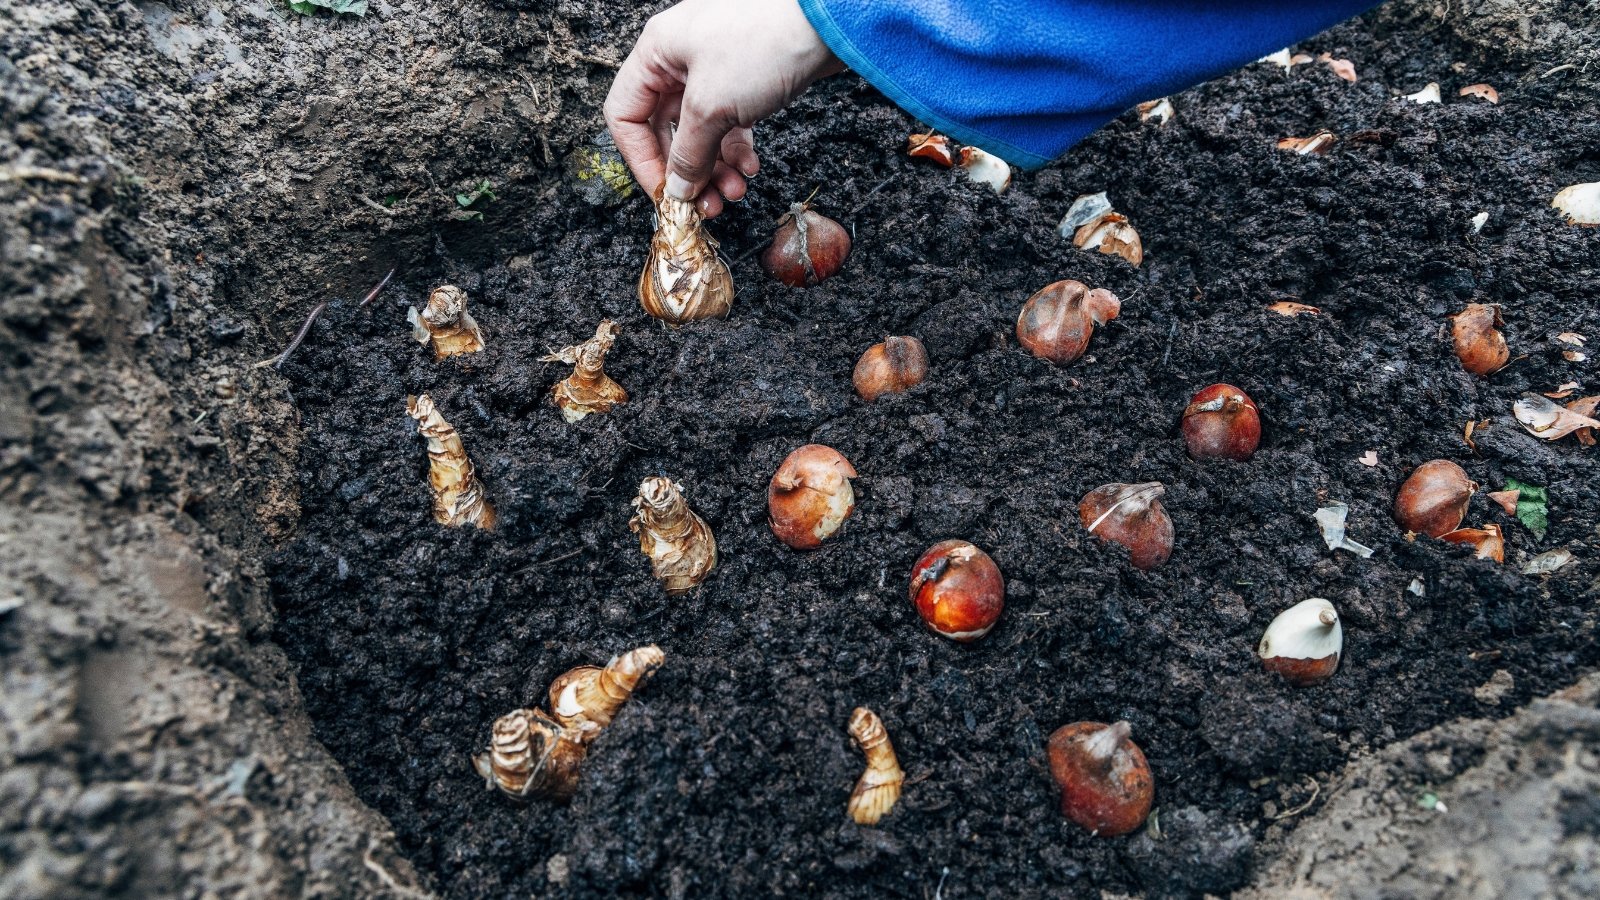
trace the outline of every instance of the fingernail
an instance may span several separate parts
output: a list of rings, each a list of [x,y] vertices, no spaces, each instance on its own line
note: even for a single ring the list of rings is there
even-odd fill
[[[665,194],[682,201],[692,200],[695,192],[691,183],[674,172],[668,172],[665,184]]]

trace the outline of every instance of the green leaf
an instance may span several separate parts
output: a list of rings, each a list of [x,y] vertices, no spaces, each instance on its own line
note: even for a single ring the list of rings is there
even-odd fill
[[[1515,490],[1519,492],[1516,508],[1516,518],[1540,540],[1545,537],[1548,527],[1548,495],[1546,487],[1522,483],[1514,479],[1507,479],[1504,490]]]
[[[456,201],[460,207],[465,208],[470,207],[477,198],[477,194],[459,193],[455,195]]]
[[[313,15],[318,8],[327,9],[336,14],[346,14],[362,17],[367,13],[369,0],[289,0],[289,8],[297,13],[308,16]]]
[[[289,6],[291,10],[302,15],[309,16],[314,14],[318,4],[310,0],[291,0]]]

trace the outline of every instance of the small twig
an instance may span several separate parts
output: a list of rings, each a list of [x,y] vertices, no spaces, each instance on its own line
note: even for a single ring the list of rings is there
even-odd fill
[[[1306,776],[1308,781],[1311,783],[1313,790],[1311,797],[1301,805],[1293,809],[1278,814],[1272,817],[1273,820],[1279,820],[1295,816],[1307,810],[1317,800],[1320,795],[1320,786],[1318,782],[1310,776]]]
[[[741,262],[758,252],[764,249],[773,243],[773,239],[769,238],[748,249],[737,257],[734,258],[734,262]]]
[[[894,179],[895,175],[891,174],[866,193],[855,207],[848,211],[847,216],[853,216],[867,205],[867,202],[876,194],[891,183]]]
[[[1170,328],[1161,364],[1162,366],[1166,365],[1170,356],[1173,340],[1178,326],[1178,322],[1175,318]]]
[[[272,363],[272,368],[276,370],[281,368],[283,363],[304,341],[316,320],[327,307],[329,301],[322,301],[311,312],[303,325],[287,347]]]
[[[375,201],[363,194],[359,194],[355,196],[363,204],[377,212],[391,217],[395,215],[394,210]]]
[[[1559,65],[1546,71],[1539,76],[1540,80],[1562,71],[1576,68],[1576,64],[1568,63],[1567,64]]]
[[[0,168],[0,181],[16,181],[33,180],[69,184],[83,184],[85,180],[80,176],[57,169],[22,165]]]
[[[382,279],[366,296],[359,305],[358,308],[365,308],[370,304],[387,285],[397,270],[397,267],[393,267]]]

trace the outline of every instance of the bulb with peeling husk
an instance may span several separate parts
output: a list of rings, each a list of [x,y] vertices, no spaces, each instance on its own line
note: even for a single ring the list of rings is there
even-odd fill
[[[1327,599],[1310,598],[1279,614],[1269,625],[1258,646],[1258,654],[1267,670],[1279,674],[1296,686],[1309,686],[1328,680],[1337,669],[1342,652],[1342,626],[1337,612]]]
[[[631,650],[615,657],[604,667],[580,666],[563,673],[549,687],[549,701],[554,720],[574,735],[580,743],[587,745],[608,725],[638,687],[664,663],[664,654],[655,644]]]
[[[1174,537],[1173,525],[1160,500],[1164,493],[1164,486],[1158,482],[1135,484],[1112,483],[1100,487],[1087,494],[1080,503],[1080,520],[1085,529],[1100,538],[1123,545],[1129,551],[1131,564],[1140,569],[1151,569],[1165,562],[1171,554]]]
[[[1393,511],[1397,523],[1407,531],[1439,537],[1458,528],[1465,515],[1472,496],[1479,487],[1460,466],[1450,460],[1436,459],[1418,466],[1405,481],[1397,494]]]
[[[573,374],[552,386],[553,399],[567,423],[575,423],[591,413],[603,413],[628,400],[628,392],[603,372],[604,358],[614,343],[617,328],[611,320],[602,320],[593,337],[583,343],[566,347],[559,351],[541,358],[541,362],[563,362],[574,366]]]
[[[503,716],[494,722],[489,749],[473,758],[474,769],[484,778],[487,786],[518,800],[540,797],[563,801],[570,799],[578,785],[580,766],[586,754],[583,744],[541,709],[521,709]]]
[[[1496,524],[1488,524],[1481,528],[1460,528],[1447,533],[1439,538],[1445,542],[1471,545],[1475,550],[1476,559],[1489,559],[1500,563],[1504,563],[1504,542],[1502,530]]]
[[[1512,405],[1514,414],[1521,425],[1530,433],[1545,440],[1556,440],[1581,429],[1600,428],[1600,421],[1573,410],[1571,406],[1563,407],[1546,398],[1530,393],[1526,393]]]
[[[1173,119],[1175,112],[1173,105],[1166,96],[1155,100],[1138,104],[1137,109],[1142,122],[1153,122],[1160,127]]]
[[[866,758],[866,768],[856,783],[848,803],[848,812],[856,823],[863,825],[875,825],[890,812],[900,797],[905,776],[900,766],[882,720],[872,711],[864,707],[854,709],[848,728],[849,733]]]
[[[942,167],[951,168],[955,163],[955,154],[947,137],[931,132],[910,135],[908,141],[907,154],[912,157],[929,159]]]
[[[457,432],[441,415],[428,394],[407,398],[407,411],[418,423],[418,431],[426,440],[430,466],[429,478],[433,493],[433,513],[436,520],[445,526],[475,525],[484,529],[494,528],[496,516]]]
[[[716,542],[710,527],[687,505],[679,485],[664,477],[651,477],[644,480],[633,503],[636,512],[629,523],[630,529],[639,535],[641,550],[651,560],[653,573],[669,595],[682,594],[698,586],[717,563]]]
[[[1509,360],[1510,354],[1504,336],[1498,329],[1505,326],[1498,306],[1486,304],[1469,304],[1462,312],[1451,317],[1455,353],[1465,369],[1475,375],[1486,376],[1504,367]]]
[[[1108,212],[1097,219],[1079,227],[1073,238],[1074,245],[1086,251],[1099,250],[1102,254],[1119,256],[1135,267],[1141,266],[1143,255],[1142,242],[1136,230],[1129,224],[1127,217],[1115,212]]]
[[[484,345],[479,327],[467,311],[467,293],[456,286],[444,285],[432,291],[423,310],[419,312],[414,306],[410,308],[407,317],[413,328],[413,334],[419,343],[433,345],[436,357],[440,359],[456,355],[482,351]]]
[[[1600,225],[1600,182],[1592,182],[1571,185],[1558,192],[1551,205],[1565,215],[1569,224],[1584,226],[1593,226]]]
[[[1067,818],[1098,836],[1117,836],[1134,831],[1147,819],[1153,800],[1153,778],[1143,752],[1130,738],[1131,726],[1125,720],[1109,726],[1094,722],[1078,722],[1058,728],[1049,738],[1047,750],[1052,777],[1061,791],[1061,811]]]
[[[718,244],[705,230],[701,214],[692,202],[678,200],[658,190],[656,201],[657,226],[651,241],[649,255],[639,283],[639,297],[646,312],[674,327],[696,320],[727,317],[735,293],[730,272],[717,253]]]
[[[1062,280],[1044,287],[1030,297],[1019,314],[1015,333],[1024,347],[1037,357],[1059,365],[1071,363],[1083,355],[1095,328],[1118,316],[1121,302],[1110,291],[1098,288],[1091,290],[1076,280]]]
[[[856,477],[857,472],[844,456],[832,448],[818,444],[809,444],[796,449],[784,460],[769,483],[769,524],[775,536],[792,548],[805,550],[817,548],[837,531],[854,510],[855,496],[850,479]]]

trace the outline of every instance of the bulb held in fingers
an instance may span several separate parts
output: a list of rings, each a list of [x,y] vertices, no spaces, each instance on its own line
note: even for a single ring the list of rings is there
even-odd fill
[[[1401,486],[1394,503],[1394,516],[1398,524],[1407,531],[1438,537],[1459,527],[1472,497],[1478,488],[1461,467],[1453,462],[1441,459],[1429,461],[1416,468]]]
[[[929,368],[928,356],[922,342],[914,337],[889,337],[884,341],[869,348],[859,359],[854,369],[852,381],[856,391],[865,401],[872,402],[886,394],[903,392],[926,380]]]
[[[1337,669],[1342,652],[1342,625],[1335,609],[1327,599],[1313,598],[1302,602],[1279,614],[1269,625],[1258,646],[1258,654],[1267,670],[1278,674],[1296,686],[1309,686],[1328,680]]]
[[[1112,483],[1102,486],[1087,494],[1080,503],[1080,521],[1088,531],[1100,538],[1120,544],[1128,550],[1131,562],[1136,568],[1151,569],[1165,562],[1171,554],[1174,538],[1172,523],[1160,500],[1164,493],[1164,486],[1158,482],[1135,484]]]
[[[1258,409],[1252,399],[1239,388],[1224,383],[1209,386],[1196,393],[1183,413],[1181,429],[1190,455],[1196,459],[1223,458],[1239,461],[1250,460],[1259,444],[1261,431]]]
[[[985,552],[968,542],[960,540],[946,540],[933,546],[920,557],[914,567],[910,587],[910,599],[925,624],[936,633],[959,642],[976,641],[991,630],[1002,613],[1004,604],[1004,582],[998,567]]]
[[[718,244],[705,230],[701,214],[692,202],[677,200],[659,189],[656,199],[657,228],[651,239],[649,255],[639,283],[639,300],[647,313],[674,327],[696,320],[727,317],[735,293],[730,272],[716,252]]]
[[[1016,325],[1016,335],[1023,346],[1037,357],[1059,365],[1070,363],[1081,357],[1085,351],[1095,328],[1117,317],[1120,311],[1120,302],[1114,294],[1104,289],[1090,289],[1079,281],[1063,280],[1051,284],[1033,294],[1023,306]]]
[[[1098,836],[1115,836],[1130,833],[1142,825],[1148,816],[1153,800],[1153,778],[1143,752],[1130,738],[1131,726],[1125,720],[1109,726],[1094,722],[1079,722],[1061,727],[1050,736],[1047,749],[1052,777],[1061,790],[1061,810],[1067,818]]]
[[[832,448],[810,443],[795,450],[784,460],[770,482],[768,495],[769,523],[773,532],[782,542],[795,549],[815,549],[836,532],[853,510],[855,497],[850,480],[858,474],[845,457]]]

